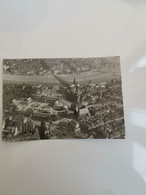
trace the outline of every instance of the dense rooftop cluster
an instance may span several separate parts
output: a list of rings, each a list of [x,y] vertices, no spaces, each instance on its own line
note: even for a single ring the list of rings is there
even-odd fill
[[[80,118],[80,121],[83,126],[84,130],[85,129],[91,130],[91,131],[95,138],[97,138],[101,135],[101,138],[112,138],[121,137],[121,138],[125,136],[124,125],[124,121],[123,104],[121,87],[121,83],[120,79],[116,79],[118,80],[114,80],[108,84],[108,86],[105,91],[98,96],[97,100],[99,103],[92,105],[94,106],[89,107],[89,115],[86,115]]]
[[[40,85],[28,84],[4,84],[4,109],[7,120],[12,114],[14,119],[12,127],[15,128],[14,121],[18,121],[22,124],[17,125],[18,131],[25,133],[29,132],[35,136],[28,139],[39,139],[40,137],[39,133],[41,128],[41,124],[43,123],[44,132],[47,132],[50,125],[47,126],[48,121],[53,121],[53,129],[50,135],[51,139],[64,138],[88,138],[92,136],[94,138],[122,138],[125,136],[124,125],[124,119],[122,94],[121,85],[121,78],[117,78],[119,79],[114,79],[107,83],[106,82],[98,83],[92,83],[90,79],[88,84],[80,86],[79,82],[74,79],[72,84],[65,83],[66,87],[60,87],[55,85],[51,87],[44,84]],[[23,117],[25,116],[27,123],[24,123]],[[42,136],[45,140],[48,137]],[[17,137],[15,135],[15,140]]]

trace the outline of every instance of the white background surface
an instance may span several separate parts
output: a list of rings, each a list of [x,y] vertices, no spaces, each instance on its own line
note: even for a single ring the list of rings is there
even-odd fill
[[[4,143],[0,142],[0,195],[107,195],[146,195],[146,84],[146,0],[47,0],[0,0],[0,58],[33,58],[43,57],[47,58],[54,57],[90,57],[111,56],[120,55],[122,72],[124,103],[126,130],[126,140],[74,140],[38,141],[14,143]],[[2,111],[2,102],[0,105]]]

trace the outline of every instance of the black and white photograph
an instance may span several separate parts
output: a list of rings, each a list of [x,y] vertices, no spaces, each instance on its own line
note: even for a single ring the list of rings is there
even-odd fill
[[[17,141],[42,140],[53,139],[125,139],[124,113],[123,106],[122,83],[121,74],[120,59],[119,55],[114,57],[82,58],[61,58],[39,59],[3,59],[3,114],[2,123],[3,127],[2,132],[2,137],[3,141],[8,141],[12,142]]]

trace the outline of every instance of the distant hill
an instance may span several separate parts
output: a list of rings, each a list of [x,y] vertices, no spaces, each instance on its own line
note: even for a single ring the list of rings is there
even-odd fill
[[[44,74],[48,72],[54,71],[56,70],[57,71],[58,69],[64,73],[65,73],[66,70],[70,70],[72,74],[73,73],[78,71],[78,70],[82,72],[83,71],[95,70],[103,72],[120,73],[120,59],[117,55],[116,57],[110,57],[90,58],[60,58],[40,59],[4,59],[3,62],[3,69],[4,73],[17,74],[30,75],[28,74],[35,75]]]

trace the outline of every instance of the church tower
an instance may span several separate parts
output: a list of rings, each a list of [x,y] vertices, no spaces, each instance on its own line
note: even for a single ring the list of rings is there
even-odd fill
[[[76,80],[74,76],[74,79],[73,84],[76,85]]]

